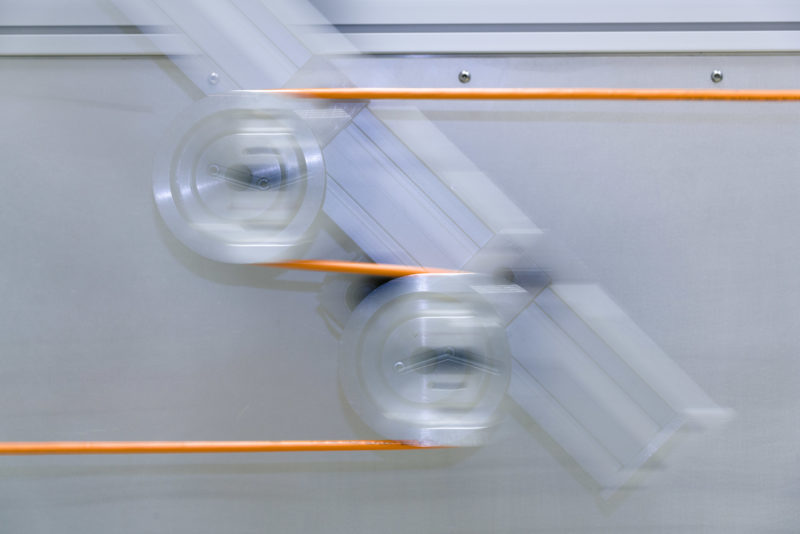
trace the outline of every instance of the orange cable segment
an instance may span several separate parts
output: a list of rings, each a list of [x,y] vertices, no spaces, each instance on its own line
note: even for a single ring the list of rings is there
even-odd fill
[[[393,278],[417,274],[446,273],[456,273],[461,271],[414,266],[357,262],[326,260],[295,260],[286,262],[266,263],[255,264],[261,266],[277,268],[344,273]]]
[[[727,89],[662,89],[612,88],[491,88],[472,89],[454,88],[295,88],[248,91],[308,98],[347,100],[397,99],[402,100],[416,99],[435,100],[705,100],[728,101],[800,101],[800,90],[794,89],[772,90]]]
[[[161,454],[184,453],[255,453],[278,452],[319,451],[365,451],[388,450],[412,450],[442,448],[446,447],[423,444],[411,441],[383,440],[346,440],[342,441],[105,441],[83,442],[66,441],[56,442],[0,442],[0,455],[77,455],[116,454]]]

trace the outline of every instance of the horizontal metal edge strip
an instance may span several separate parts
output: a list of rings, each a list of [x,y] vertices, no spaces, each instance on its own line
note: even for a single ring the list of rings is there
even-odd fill
[[[726,32],[563,32],[541,33],[367,33],[345,34],[361,53],[392,54],[547,53],[712,53],[749,52],[800,52],[800,31],[730,31]],[[349,50],[339,50],[333,41],[328,42],[321,33],[316,53],[330,54],[349,53]]]
[[[175,34],[153,34],[149,35],[137,34],[101,34],[83,35],[68,34],[64,35],[0,35],[0,56],[76,56],[135,55],[158,56],[185,55],[197,53],[197,49],[184,36]]]
[[[174,26],[165,25],[157,26],[113,25],[0,25],[0,35],[86,35],[103,34],[107,35],[118,34],[162,34],[177,33]]]
[[[631,23],[492,23],[440,24],[396,24],[392,23],[364,24],[338,24],[334,26],[313,26],[308,29],[319,31],[337,31],[350,34],[369,33],[473,33],[568,32],[630,32],[703,31],[800,31],[800,21],[756,21],[752,22],[653,22]]]

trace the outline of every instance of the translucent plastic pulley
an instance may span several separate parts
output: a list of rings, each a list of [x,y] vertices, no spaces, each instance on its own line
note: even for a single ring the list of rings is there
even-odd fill
[[[345,327],[341,343],[340,362],[340,380],[348,402],[365,423],[384,437],[392,439],[411,439],[433,444],[474,445],[484,441],[488,430],[497,423],[501,404],[509,383],[511,358],[503,325],[494,310],[479,293],[493,283],[484,276],[471,274],[432,274],[401,277],[384,284],[368,295],[354,310]]]
[[[290,102],[274,95],[225,95],[209,97],[195,104],[172,125],[155,160],[154,193],[159,212],[169,228],[178,239],[198,254],[217,261],[232,263],[253,263],[285,260],[295,256],[297,247],[309,240],[324,198],[325,172],[320,147],[306,123],[290,109]]]

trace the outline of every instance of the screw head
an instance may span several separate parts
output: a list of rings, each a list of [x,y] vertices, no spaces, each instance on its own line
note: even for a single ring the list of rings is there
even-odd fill
[[[463,70],[459,73],[458,78],[461,83],[468,83],[471,79],[471,75],[469,71],[467,70]]]
[[[718,83],[722,81],[723,79],[723,73],[722,71],[717,69],[718,70],[713,70],[710,77],[713,83]]]
[[[397,361],[393,366],[394,370],[399,373],[400,372],[402,372],[405,366],[404,366],[403,362],[399,361]]]
[[[211,72],[208,76],[208,80],[209,84],[214,85],[218,84],[219,78],[219,74],[216,72]]]

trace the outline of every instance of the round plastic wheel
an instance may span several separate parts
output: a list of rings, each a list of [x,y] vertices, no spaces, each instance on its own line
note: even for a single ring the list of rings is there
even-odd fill
[[[167,226],[182,243],[202,256],[225,263],[254,263],[279,261],[292,258],[296,248],[309,240],[324,198],[325,172],[321,151],[313,133],[302,119],[290,109],[290,102],[273,95],[226,95],[209,97],[194,105],[173,124],[156,159],[154,175],[154,191],[157,207]]]

